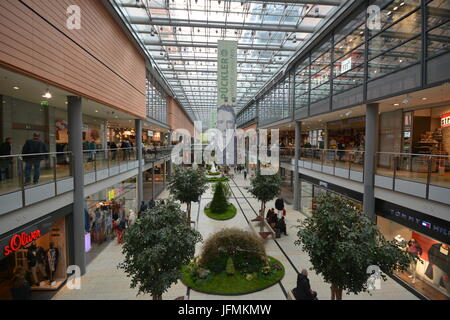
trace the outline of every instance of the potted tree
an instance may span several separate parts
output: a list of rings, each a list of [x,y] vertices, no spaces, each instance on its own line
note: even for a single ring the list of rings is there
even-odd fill
[[[295,243],[309,254],[311,262],[316,273],[322,275],[326,283],[331,283],[331,300],[341,300],[343,291],[356,294],[369,291],[370,287],[368,281],[371,275],[368,271],[376,268],[389,274],[396,270],[401,271],[406,270],[415,258],[407,252],[403,251],[392,241],[386,240],[376,225],[367,217],[349,200],[339,196],[330,194],[325,194],[315,199],[317,206],[311,217],[304,220],[298,227],[298,239]],[[381,279],[386,280],[385,274],[381,273]]]
[[[272,200],[276,198],[281,192],[281,186],[282,180],[280,176],[276,174],[274,175],[261,175],[259,171],[256,176],[252,177],[250,181],[250,187],[247,187],[247,190],[257,199],[261,202],[261,206],[259,219],[261,222],[260,228],[260,232],[264,232],[264,225],[263,220],[267,202]]]
[[[208,188],[206,175],[203,170],[196,170],[191,168],[175,167],[173,174],[169,182],[168,188],[171,194],[174,198],[182,203],[186,203],[187,207],[187,222],[189,226],[191,222],[191,202],[198,202],[201,196]]]
[[[151,294],[154,300],[162,300],[162,294],[174,283],[180,278],[180,271],[183,265],[187,264],[194,256],[196,243],[200,242],[202,238],[199,232],[191,228],[185,222],[185,214],[177,203],[169,201],[163,205],[159,205],[148,210],[129,228],[124,236],[123,253],[125,257],[124,262],[119,265],[131,279],[131,288],[139,288],[138,294]]]

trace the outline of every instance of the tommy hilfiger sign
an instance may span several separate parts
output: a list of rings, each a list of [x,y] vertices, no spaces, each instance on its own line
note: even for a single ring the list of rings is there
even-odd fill
[[[376,207],[377,215],[396,222],[438,240],[446,243],[450,243],[450,222],[407,208],[382,200],[376,199]]]

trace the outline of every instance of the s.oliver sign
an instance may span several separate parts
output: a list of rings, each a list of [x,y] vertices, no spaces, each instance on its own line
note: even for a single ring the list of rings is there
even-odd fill
[[[41,230],[37,229],[29,233],[23,232],[20,234],[16,234],[12,236],[9,242],[9,244],[4,247],[2,253],[4,256],[8,256],[12,253],[17,251],[25,246],[29,244],[33,241],[41,237]]]
[[[0,260],[6,258],[10,256],[15,252],[25,247],[35,240],[36,240],[48,233],[51,230],[52,222],[48,217],[36,223],[33,223],[18,229],[16,229],[0,237]]]

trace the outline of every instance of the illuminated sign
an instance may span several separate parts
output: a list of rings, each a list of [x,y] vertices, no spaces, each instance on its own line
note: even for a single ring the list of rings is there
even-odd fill
[[[113,190],[109,190],[108,193],[108,200],[111,201],[115,199],[116,194],[115,189],[111,189]]]
[[[19,234],[12,236],[8,245],[4,247],[4,256],[7,256],[14,252],[18,251],[18,250],[35,240],[41,237],[41,232],[38,228],[38,230],[33,231],[29,234],[24,232],[19,235]]]
[[[346,59],[341,62],[341,73],[344,73],[348,71],[352,68],[352,58],[350,57]]]
[[[446,127],[450,127],[450,113],[448,113],[441,116],[441,126],[442,128]]]

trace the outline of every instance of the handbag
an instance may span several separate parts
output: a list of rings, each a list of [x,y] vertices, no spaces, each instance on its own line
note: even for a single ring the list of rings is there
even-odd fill
[[[287,209],[283,208],[283,216],[286,216],[286,210]]]

